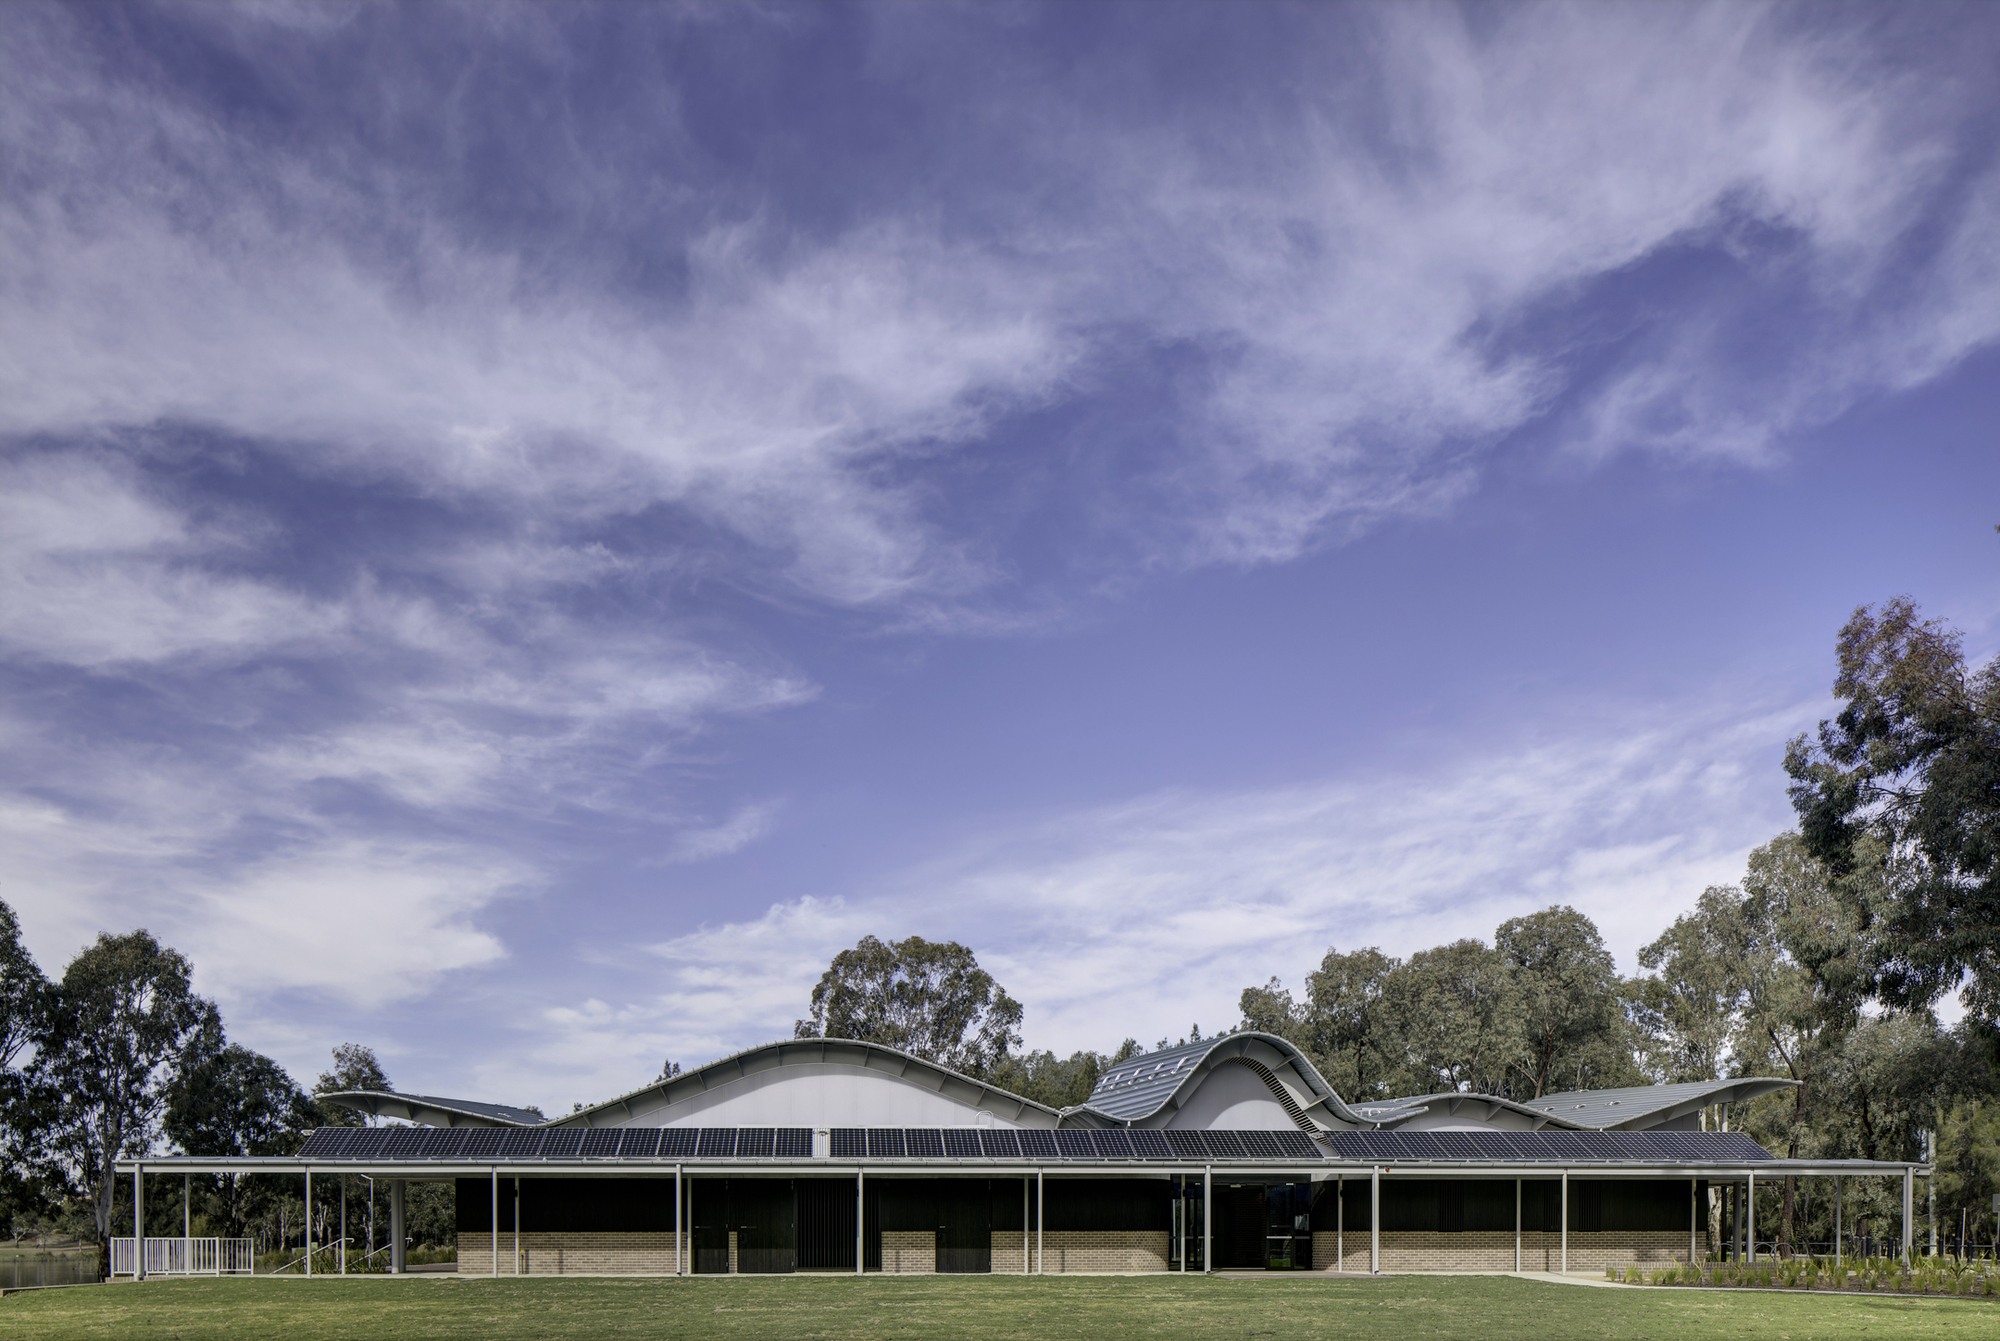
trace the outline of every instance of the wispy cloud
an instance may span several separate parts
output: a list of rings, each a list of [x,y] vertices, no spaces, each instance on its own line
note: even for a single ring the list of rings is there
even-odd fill
[[[1211,30],[1213,10],[1134,10],[1102,59],[1079,59],[1068,11],[910,11],[871,26],[849,11],[401,9],[17,6],[1,49],[0,440],[0,647],[16,693],[5,807],[15,892],[43,949],[138,919],[200,930],[218,992],[349,991],[296,959],[292,919],[347,886],[393,891],[438,947],[388,958],[370,990],[441,982],[505,953],[494,909],[577,859],[552,832],[579,814],[648,831],[644,850],[667,865],[725,858],[781,831],[780,784],[702,796],[677,765],[715,725],[814,702],[817,672],[770,625],[923,638],[1047,631],[1136,572],[1284,562],[1393,518],[1467,507],[1495,455],[1757,468],[1796,450],[1791,437],[1866,398],[1933,380],[2000,335],[2000,174],[1989,152],[1991,25],[1942,40],[1923,24],[1814,7],[1519,7],[1487,13],[1417,6],[1276,9]],[[862,929],[960,936],[979,944],[1035,1002],[1044,1041],[1089,1044],[1169,1010],[1227,1016],[1227,994],[1189,1001],[1182,982],[1260,978],[1274,937],[1302,947],[1490,929],[1497,912],[1573,895],[1617,929],[1637,906],[1727,867],[1758,837],[1700,758],[1743,759],[1732,725],[1650,726],[1469,763],[1462,773],[1239,795],[1171,793],[1089,808],[849,905],[790,903],[704,931],[667,955],[686,988],[603,1012],[688,1056],[792,1018],[802,973]],[[816,68],[825,83],[744,93],[745,62],[698,58],[737,25]],[[590,1008],[557,1020],[580,1055],[623,1056]],[[822,43],[814,25],[852,23],[852,42]],[[437,52],[479,54],[446,79]]]

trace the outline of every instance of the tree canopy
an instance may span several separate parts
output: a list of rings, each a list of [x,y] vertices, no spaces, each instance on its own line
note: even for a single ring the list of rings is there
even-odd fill
[[[1938,620],[1922,620],[1913,601],[1899,597],[1877,609],[1859,607],[1839,633],[1834,693],[1846,702],[1835,718],[1820,723],[1815,740],[1802,735],[1791,741],[1784,761],[1806,849],[1841,880],[1866,867],[1869,839],[1885,851],[1896,876],[1874,901],[1847,895],[1879,950],[1879,990],[1890,1004],[1927,1007],[1970,975],[1964,998],[1969,1009],[1988,1021],[2000,1020],[2000,659],[1969,670],[1959,634]]]
[[[916,936],[888,943],[871,935],[837,954],[811,994],[808,1018],[795,1022],[795,1036],[849,1038],[883,1044],[972,1075],[984,1075],[1000,1065],[1022,1041],[1019,1028],[1024,1010],[978,964],[972,950],[956,942],[930,942]]]

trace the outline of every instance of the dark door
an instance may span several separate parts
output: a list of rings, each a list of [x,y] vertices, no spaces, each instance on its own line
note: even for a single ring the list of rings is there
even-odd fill
[[[801,1179],[796,1181],[798,1230],[798,1269],[802,1271],[838,1270],[852,1272],[855,1266],[856,1232],[856,1187],[853,1179]]]
[[[788,1179],[731,1179],[731,1195],[738,1238],[738,1272],[745,1274],[791,1273],[796,1270],[796,1207],[792,1182]]]
[[[1218,1269],[1267,1267],[1266,1191],[1262,1185],[1220,1186],[1214,1187],[1213,1253]]]
[[[936,1271],[940,1273],[964,1274],[991,1272],[991,1189],[986,1180],[940,1180],[938,1196],[939,1225],[936,1241]]]
[[[1266,1188],[1266,1266],[1271,1269],[1310,1269],[1312,1260],[1311,1217],[1311,1183],[1274,1185]]]
[[[730,1270],[728,1244],[728,1183],[721,1179],[691,1179],[689,1190],[693,1271],[703,1274],[726,1274]]]

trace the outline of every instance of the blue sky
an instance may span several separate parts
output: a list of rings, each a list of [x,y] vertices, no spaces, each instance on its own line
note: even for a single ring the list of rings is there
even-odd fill
[[[864,934],[962,939],[1025,1005],[1028,1043],[1067,1050],[1229,1023],[1242,986],[1303,977],[1329,945],[1404,953],[1558,901],[1588,911],[1630,972],[1635,949],[1786,824],[1782,743],[1827,712],[1834,632],[1854,606],[1906,592],[1965,631],[1975,657],[2000,648],[2000,93],[2000,18],[1985,6],[10,6],[2,17],[0,665],[6,677],[0,887],[51,972],[99,930],[145,926],[189,954],[236,1036],[311,1079],[337,1041],[370,1042],[402,1087],[562,1109],[788,1030],[828,957]]]

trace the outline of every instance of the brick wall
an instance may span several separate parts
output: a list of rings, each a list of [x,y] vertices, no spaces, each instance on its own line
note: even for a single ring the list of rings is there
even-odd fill
[[[885,1231],[881,1233],[882,1247],[882,1271],[888,1274],[934,1273],[936,1231]]]
[[[1511,1230],[1450,1233],[1387,1230],[1380,1235],[1383,1271],[1459,1270],[1513,1270],[1515,1235]],[[1573,1232],[1568,1235],[1568,1270],[1598,1272],[1611,1265],[1661,1265],[1688,1260],[1689,1236],[1685,1230],[1588,1233]],[[1556,1271],[1561,1265],[1561,1234],[1526,1230],[1521,1235],[1521,1269],[1529,1271]],[[1369,1268],[1370,1232],[1352,1229],[1345,1234],[1344,1270],[1366,1272]],[[1331,1270],[1336,1265],[1336,1232],[1314,1232],[1313,1264],[1316,1269]],[[1698,1253],[1708,1251],[1705,1232],[1695,1240]]]
[[[1166,1270],[1169,1239],[1167,1231],[1051,1231],[1042,1233],[1042,1270],[1049,1274],[1103,1272],[1149,1272]],[[1012,1261],[1019,1270],[1018,1250]],[[999,1265],[996,1251],[996,1270]]]
[[[589,1274],[673,1274],[676,1236],[672,1233],[559,1233],[525,1232],[520,1235],[522,1275]],[[459,1232],[459,1275],[490,1275],[492,1268],[492,1239],[486,1232]],[[500,1236],[499,1272],[503,1277],[514,1273],[512,1232],[503,1230]]]

